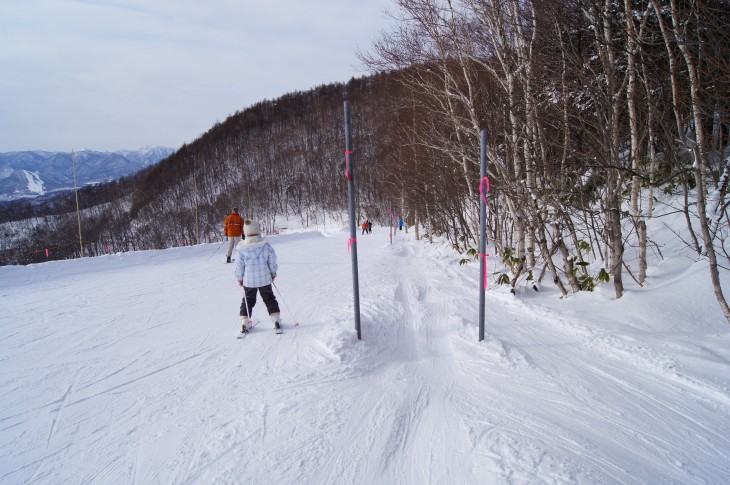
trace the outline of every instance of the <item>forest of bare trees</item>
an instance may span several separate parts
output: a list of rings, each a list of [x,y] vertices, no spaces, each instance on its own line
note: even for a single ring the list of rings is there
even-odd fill
[[[728,196],[730,173],[730,9],[727,1],[629,0],[394,0],[394,30],[385,33],[360,57],[374,75],[263,101],[228,118],[157,165],[125,180],[80,191],[83,242],[80,246],[73,198],[60,199],[40,213],[29,207],[14,211],[30,216],[3,226],[2,264],[37,262],[47,258],[39,249],[55,243],[52,257],[63,258],[120,251],[222,240],[221,220],[234,205],[272,230],[275,216],[288,215],[315,222],[325,214],[343,213],[346,205],[342,100],[348,98],[352,107],[359,217],[384,222],[391,206],[423,237],[443,236],[466,257],[475,255],[479,234],[479,132],[487,130],[490,181],[488,239],[506,265],[499,282],[536,287],[548,276],[565,296],[609,281],[620,299],[627,276],[643,286],[647,278],[647,252],[659,251],[646,229],[660,195],[675,195],[688,226],[686,243],[707,265],[716,297],[730,323],[730,311],[720,281],[720,271],[730,271]],[[627,265],[627,253],[639,265]]]
[[[726,2],[563,0],[396,0],[397,29],[385,34],[362,59],[375,71],[395,71],[403,88],[394,146],[409,147],[411,159],[403,163],[404,154],[394,153],[387,162],[393,182],[384,186],[384,194],[400,198],[421,219],[465,250],[476,246],[479,133],[483,128],[489,133],[490,219],[488,237],[511,271],[504,275],[514,286],[520,279],[535,281],[549,273],[563,294],[592,288],[598,280],[612,281],[617,299],[623,295],[623,280],[627,273],[641,285],[646,281],[646,254],[652,243],[645,230],[658,190],[682,194],[690,238],[687,242],[700,258],[707,259],[716,298],[730,322],[730,310],[722,291],[718,271],[730,269],[728,246],[728,132],[730,125],[730,5]],[[396,187],[407,165],[419,172],[407,185]],[[628,268],[624,256],[627,250],[635,251],[639,267]]]

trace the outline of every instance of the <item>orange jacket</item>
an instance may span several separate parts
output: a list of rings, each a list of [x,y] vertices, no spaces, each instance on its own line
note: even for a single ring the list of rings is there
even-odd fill
[[[242,236],[244,220],[237,212],[233,212],[227,216],[224,223],[224,232],[226,236],[231,237],[238,237]]]

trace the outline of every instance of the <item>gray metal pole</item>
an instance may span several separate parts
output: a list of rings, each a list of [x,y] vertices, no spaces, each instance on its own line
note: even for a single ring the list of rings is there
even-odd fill
[[[355,208],[355,192],[353,172],[350,117],[349,102],[345,100],[344,105],[345,128],[346,148],[345,152],[346,170],[346,176],[348,188],[349,215],[350,221],[350,232],[349,249],[351,254],[352,266],[355,327],[357,332],[358,339],[362,340],[360,318],[359,285],[356,231]]]
[[[75,163],[75,153],[72,149],[72,157],[73,175],[75,195],[77,213],[78,227],[79,234],[80,254],[81,259],[84,257],[84,253],[81,224],[79,202],[77,186],[76,168]]]
[[[486,261],[486,204],[484,198],[487,196],[482,194],[482,185],[487,175],[487,134],[486,130],[482,130],[480,134],[480,160],[481,164],[480,173],[480,237],[480,248],[479,252],[480,262],[480,282],[479,305],[479,342],[483,341],[485,337],[485,310],[486,286],[485,282],[487,277],[485,259]]]
[[[393,230],[393,219],[394,221],[393,215],[393,211],[392,206],[389,210],[389,221],[390,233],[389,231],[390,239],[390,243],[392,246]]]

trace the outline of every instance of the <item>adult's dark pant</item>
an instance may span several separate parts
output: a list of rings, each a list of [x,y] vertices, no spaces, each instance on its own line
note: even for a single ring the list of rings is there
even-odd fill
[[[273,292],[272,285],[270,284],[262,287],[251,287],[253,288],[244,287],[244,296],[241,303],[240,312],[240,316],[251,316],[248,312],[252,312],[254,306],[256,302],[257,291],[260,294],[269,314],[280,313],[278,303]]]

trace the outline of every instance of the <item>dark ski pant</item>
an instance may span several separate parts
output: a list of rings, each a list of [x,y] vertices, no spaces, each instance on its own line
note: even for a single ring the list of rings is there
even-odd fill
[[[244,296],[241,303],[240,312],[240,316],[250,316],[247,311],[251,313],[256,302],[257,290],[260,294],[269,314],[280,313],[278,303],[273,292],[272,285],[271,284],[261,287],[244,287]]]

